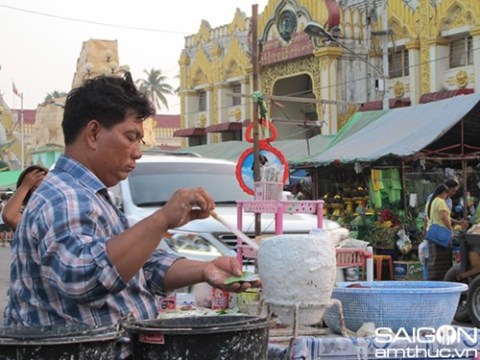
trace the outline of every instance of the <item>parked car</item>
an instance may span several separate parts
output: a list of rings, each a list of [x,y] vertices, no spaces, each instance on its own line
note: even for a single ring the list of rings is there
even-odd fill
[[[230,161],[192,156],[176,154],[172,155],[167,153],[158,154],[146,153],[137,163],[136,167],[126,180],[122,181],[115,187],[110,189],[116,203],[125,213],[131,226],[151,214],[166,203],[175,191],[180,188],[203,187],[215,198],[217,214],[231,224],[237,227],[237,200],[247,200],[253,198],[241,189],[235,176],[236,164]],[[160,242],[160,246],[166,250],[186,256],[190,258],[207,260],[221,255],[235,255],[236,237],[223,225],[211,217],[203,220],[195,220],[179,228],[169,231],[170,235]],[[307,233],[317,226],[316,214],[284,214],[283,227],[285,233]],[[273,214],[263,214],[261,218],[261,235],[274,234],[275,224]],[[242,231],[253,238],[255,231],[255,217],[253,213],[246,213],[243,217],[243,226]],[[338,224],[332,221],[324,220],[327,228],[339,228]]]

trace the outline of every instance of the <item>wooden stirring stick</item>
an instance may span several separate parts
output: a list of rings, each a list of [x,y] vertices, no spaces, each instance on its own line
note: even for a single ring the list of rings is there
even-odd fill
[[[235,235],[247,244],[257,251],[258,250],[258,246],[256,242],[250,238],[238,229],[236,227],[232,226],[222,218],[214,211],[212,211],[214,210],[210,211],[210,215],[215,219],[221,223]]]

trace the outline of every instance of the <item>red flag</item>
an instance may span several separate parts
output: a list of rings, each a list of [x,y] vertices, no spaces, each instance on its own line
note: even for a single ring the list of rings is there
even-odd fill
[[[20,93],[13,82],[12,83],[13,93],[18,96],[20,97],[21,96]]]

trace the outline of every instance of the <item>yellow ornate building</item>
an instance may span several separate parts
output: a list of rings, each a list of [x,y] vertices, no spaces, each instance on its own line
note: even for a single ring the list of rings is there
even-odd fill
[[[383,8],[384,2],[379,0],[271,0],[258,15],[257,27],[259,50],[259,90],[267,96],[304,98],[317,101],[303,102],[288,100],[268,101],[269,116],[278,130],[278,139],[305,138],[305,133],[312,124],[316,130],[309,134],[334,135],[355,111],[381,109],[384,90],[390,107],[408,106],[433,101],[460,94],[480,91],[480,0],[389,0]],[[198,33],[188,36],[179,61],[180,69],[181,113],[182,128],[174,136],[182,137],[184,146],[243,139],[246,124],[252,117],[252,101],[253,83],[251,18],[237,9],[231,23],[212,29],[207,21],[202,20]],[[308,36],[304,28],[311,22],[320,23],[331,37],[326,39]],[[383,75],[387,78],[385,90],[381,88]],[[388,59],[388,66],[384,66],[383,59]],[[386,41],[388,52],[382,50]]]

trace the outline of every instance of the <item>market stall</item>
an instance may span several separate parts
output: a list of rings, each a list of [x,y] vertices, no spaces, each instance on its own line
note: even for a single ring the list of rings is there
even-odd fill
[[[439,184],[450,178],[456,178],[462,186],[454,201],[454,216],[466,218],[472,215],[480,197],[479,181],[480,177],[478,136],[480,132],[477,119],[480,114],[480,94],[471,94],[426,104],[384,111],[374,111],[355,114],[323,150],[316,154],[290,164],[291,168],[306,168],[312,176],[313,197],[326,199],[326,214],[350,227],[358,237],[369,241],[381,252],[391,252],[392,256],[408,261],[413,259],[416,251],[411,253],[411,259],[400,251],[396,243],[399,239],[398,230],[404,230],[410,238],[414,251],[422,237],[423,212],[427,195]]]

